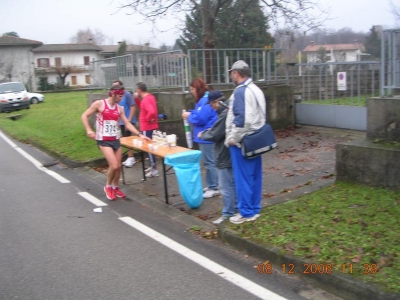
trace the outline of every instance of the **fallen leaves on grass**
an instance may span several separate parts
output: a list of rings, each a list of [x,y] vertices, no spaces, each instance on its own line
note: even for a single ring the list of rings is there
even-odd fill
[[[398,283],[398,271],[400,267],[400,232],[395,228],[400,228],[400,192],[339,182],[331,186],[303,196],[298,199],[277,205],[264,207],[257,222],[240,224],[240,226],[231,225],[232,228],[244,237],[265,244],[280,248],[282,252],[308,259],[316,263],[332,263],[340,273],[341,264],[354,264],[353,268],[359,268],[350,275],[366,282],[379,285],[387,291],[400,293],[400,287]],[[370,266],[376,264],[379,270],[372,276],[366,276],[362,273],[364,265]],[[293,189],[286,188],[279,193],[287,193]],[[263,198],[269,195],[263,193]]]
[[[265,198],[269,198],[274,196],[277,194],[271,193],[263,193],[263,197]]]

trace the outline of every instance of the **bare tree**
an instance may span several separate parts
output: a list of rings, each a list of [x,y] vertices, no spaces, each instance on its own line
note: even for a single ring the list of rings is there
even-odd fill
[[[53,66],[49,68],[53,70],[58,74],[58,75],[60,79],[59,87],[62,88],[66,87],[65,86],[65,82],[66,78],[69,74],[78,72],[82,69],[79,69],[78,67],[71,65],[64,65],[62,66]]]
[[[204,48],[209,49],[215,48],[215,21],[222,7],[234,5],[235,0],[141,0],[129,0],[128,4],[124,5],[119,8],[130,8],[136,13],[141,14],[145,19],[154,23],[157,19],[162,18],[169,17],[174,14],[196,10],[201,12],[202,22],[202,43]],[[316,0],[260,0],[260,4],[262,4],[268,19],[272,21],[275,25],[279,25],[280,21],[285,23],[285,27],[289,27],[293,29],[302,28],[306,28],[303,30],[310,30],[321,26],[327,15],[328,11],[324,10],[317,5]],[[318,16],[312,15],[312,11],[318,10]],[[240,0],[244,2],[252,2],[252,0]]]
[[[392,12],[394,16],[397,21],[400,21],[400,6],[396,6],[392,1],[390,2],[391,6]]]
[[[0,82],[11,81],[12,81],[12,78],[17,77],[20,71],[18,67],[19,65],[18,61],[21,61],[21,57],[18,57],[14,55],[16,54],[12,54],[10,55],[4,55],[0,56]]]
[[[90,28],[88,28],[84,30],[79,30],[76,35],[70,38],[70,42],[72,43],[79,44],[92,43],[96,45],[99,45],[104,43],[106,39],[105,35],[99,30],[94,28],[93,32]]]
[[[222,8],[232,6],[238,0],[127,0],[128,4],[122,6],[120,9],[129,8],[136,13],[140,14],[148,21],[155,23],[157,19],[169,17],[178,14],[182,18],[182,12],[200,11],[202,23],[202,46],[206,49],[214,49],[216,44],[215,33],[215,22]],[[327,12],[320,10],[320,16],[311,15],[311,11],[319,8],[315,2],[317,0],[260,0],[260,3],[263,7],[268,18],[277,26],[282,19],[286,27],[297,28],[301,28],[305,27],[309,30],[318,27],[323,24],[321,19]],[[211,67],[210,51],[205,51],[206,72],[205,76],[207,83],[210,83],[212,65]],[[244,8],[255,0],[241,0]]]

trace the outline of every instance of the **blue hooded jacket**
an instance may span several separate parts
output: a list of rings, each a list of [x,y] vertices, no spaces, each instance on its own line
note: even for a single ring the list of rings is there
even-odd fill
[[[213,144],[213,142],[205,141],[197,137],[198,133],[207,129],[209,129],[213,126],[219,116],[217,114],[208,103],[208,96],[209,92],[206,92],[202,98],[198,102],[194,110],[190,110],[191,113],[188,118],[188,122],[194,126],[193,135],[194,135],[193,140],[198,143],[203,144]]]

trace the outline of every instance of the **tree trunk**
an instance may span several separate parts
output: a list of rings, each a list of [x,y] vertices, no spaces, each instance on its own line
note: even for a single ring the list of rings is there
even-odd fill
[[[202,6],[201,11],[203,28],[202,29],[202,43],[204,49],[215,49],[215,18],[212,13],[211,0],[202,0]],[[205,73],[204,75],[206,83],[209,84],[212,82],[212,51],[205,51]]]

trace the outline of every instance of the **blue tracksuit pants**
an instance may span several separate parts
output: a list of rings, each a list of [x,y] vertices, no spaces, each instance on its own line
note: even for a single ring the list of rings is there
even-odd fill
[[[262,183],[262,160],[261,156],[251,159],[244,158],[241,153],[241,149],[235,146],[229,146],[230,151],[234,176],[236,188],[238,208],[240,213],[243,217],[250,217],[260,213],[261,209]]]

